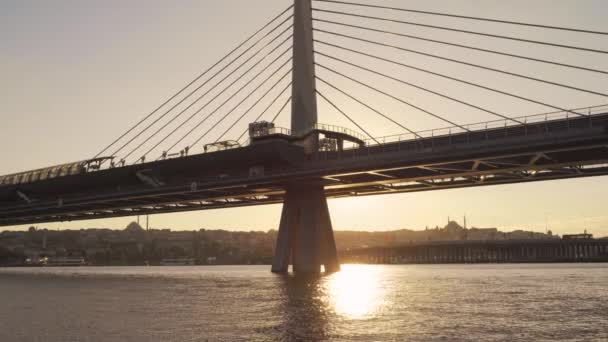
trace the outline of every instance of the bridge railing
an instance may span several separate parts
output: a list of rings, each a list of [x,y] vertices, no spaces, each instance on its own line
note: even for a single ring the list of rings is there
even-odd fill
[[[341,126],[326,124],[318,123],[313,126],[307,130],[303,132],[294,132],[290,129],[281,127],[276,127],[270,128],[263,134],[258,134],[253,138],[275,135],[304,136],[316,130],[339,133],[351,136],[358,139],[362,141],[366,141],[366,136],[360,133],[350,129]],[[250,144],[250,140],[247,140],[242,146],[246,146]]]
[[[253,137],[260,137],[274,135],[285,135],[289,136],[293,133],[290,129],[281,127],[273,127],[267,129],[266,134],[259,134]]]
[[[579,119],[582,117],[591,117],[595,115],[608,113],[608,104],[599,106],[580,108],[564,111],[560,111],[544,113],[506,119],[495,120],[484,122],[427,130],[417,132],[386,136],[373,139],[364,139],[366,146],[370,146],[401,142],[412,141],[421,139],[442,137],[471,132],[479,132],[509,128],[517,126],[523,126],[548,122],[554,122],[562,120],[568,121],[574,119]]]
[[[339,133],[351,136],[358,139],[362,141],[366,141],[366,136],[360,133],[353,130],[347,128],[334,125],[332,125],[317,123],[317,124],[313,126],[312,130],[318,130],[332,132]]]

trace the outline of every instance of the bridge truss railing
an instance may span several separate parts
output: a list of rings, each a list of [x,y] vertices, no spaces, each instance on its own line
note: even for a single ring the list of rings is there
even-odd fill
[[[286,128],[280,127],[276,127],[268,128],[267,131],[262,134],[256,134],[253,138],[257,138],[276,135],[291,136],[295,138],[299,137],[303,137],[315,131],[322,131],[338,133],[351,136],[365,142],[366,137],[362,134],[351,129],[335,125],[325,124],[321,123],[317,123],[307,130],[303,132],[297,133],[291,131],[293,130]],[[251,141],[247,140],[242,146],[250,145]]]
[[[455,126],[409,133],[379,137],[372,139],[365,139],[365,146],[369,146],[389,144],[401,142],[414,141],[422,139],[430,139],[455,135],[473,132],[493,131],[501,129],[507,129],[519,126],[525,126],[534,124],[564,121],[568,122],[573,119],[579,119],[584,116],[590,118],[595,115],[608,113],[608,104],[597,106],[573,109],[568,111],[551,112],[513,118],[496,120],[470,124],[459,126]]]
[[[271,128],[267,128],[264,132],[256,132],[253,136],[253,138],[259,138],[267,136],[278,135],[290,136],[292,135],[292,131],[290,129],[281,127],[269,127]],[[248,140],[241,146],[246,146],[250,144],[250,140]]]
[[[339,133],[351,136],[356,138],[362,141],[366,141],[366,136],[360,133],[353,130],[347,128],[334,125],[322,124],[319,123],[315,125],[314,126],[312,130],[318,130],[332,132]]]
[[[511,128],[518,127],[525,127],[529,125],[537,125],[540,123],[546,123],[564,121],[566,122],[566,128],[571,127],[567,124],[571,120],[586,117],[590,118],[595,115],[608,113],[608,104],[597,106],[580,108],[563,111],[550,112],[512,118],[495,120],[470,124],[433,129],[409,133],[379,137],[371,139],[362,134],[351,129],[339,126],[319,123],[316,124],[307,131],[299,134],[294,134],[289,128],[275,127],[266,132],[266,136],[277,135],[294,136],[304,136],[313,131],[317,130],[340,133],[356,137],[365,143],[363,147],[371,147],[397,143],[404,143],[430,139],[449,137],[469,133],[479,133],[499,130],[504,129],[505,131]],[[347,143],[344,150],[353,150],[362,149],[360,145]],[[250,145],[249,140],[241,146]],[[524,135],[528,135],[528,130],[524,129]],[[593,125],[592,120],[589,125]]]

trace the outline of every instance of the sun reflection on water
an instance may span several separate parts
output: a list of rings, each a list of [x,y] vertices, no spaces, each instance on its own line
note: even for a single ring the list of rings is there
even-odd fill
[[[328,303],[337,314],[353,319],[361,319],[370,317],[377,313],[385,303],[385,288],[381,285],[382,277],[382,270],[379,268],[374,268],[364,265],[343,265],[342,270],[328,277],[324,287]]]

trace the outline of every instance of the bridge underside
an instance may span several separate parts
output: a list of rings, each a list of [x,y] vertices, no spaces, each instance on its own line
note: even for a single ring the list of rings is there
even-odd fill
[[[286,188],[291,184],[320,181],[328,198],[388,194],[584,177],[608,175],[608,113],[589,118],[573,119],[569,121],[510,127],[493,131],[463,133],[454,135],[396,142],[336,152],[321,152],[308,157],[302,149],[279,139],[244,148],[101,171],[83,175],[64,177],[19,187],[0,188],[0,226],[6,226],[49,222],[81,220],[283,203],[286,197]],[[264,172],[252,173],[253,168]]]

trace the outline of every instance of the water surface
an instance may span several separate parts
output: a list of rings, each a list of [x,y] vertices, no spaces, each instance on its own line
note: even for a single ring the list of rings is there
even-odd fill
[[[0,276],[0,341],[231,341],[316,340],[367,341],[371,340],[444,341],[462,340],[479,341],[541,340],[608,341],[608,264],[552,264],[548,265],[413,265],[401,266],[345,265],[341,272],[323,277],[303,278],[270,274],[268,266],[204,267],[45,268],[1,269]]]

